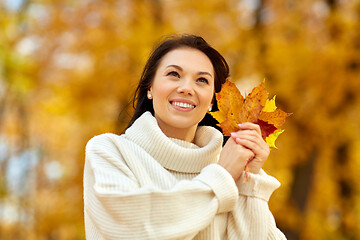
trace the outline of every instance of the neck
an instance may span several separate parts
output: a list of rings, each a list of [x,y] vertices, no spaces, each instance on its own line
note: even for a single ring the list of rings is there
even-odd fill
[[[172,136],[180,140],[175,142],[173,138],[169,139],[166,134],[171,134],[168,132],[164,133],[160,127],[158,121],[154,118],[150,112],[146,112],[138,118],[131,127],[128,128],[123,136],[124,138],[137,145],[146,151],[150,156],[161,164],[166,169],[182,173],[199,173],[206,166],[212,163],[217,163],[221,149],[223,137],[220,131],[208,126],[204,126],[195,128],[194,144],[181,140],[180,137]],[[180,129],[177,131],[184,131],[184,129]],[[120,147],[126,147],[126,145]]]
[[[167,137],[172,138],[183,140],[189,142],[193,142],[194,140],[195,135],[197,127],[197,125],[195,125],[190,128],[179,128],[171,127],[162,123],[161,121],[157,121],[159,126],[162,131]]]

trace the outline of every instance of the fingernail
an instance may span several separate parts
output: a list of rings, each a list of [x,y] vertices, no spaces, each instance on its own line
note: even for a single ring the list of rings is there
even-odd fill
[[[243,125],[243,123],[238,124],[239,127],[242,127]]]
[[[237,135],[236,134],[235,132],[231,132],[231,136],[233,137]]]

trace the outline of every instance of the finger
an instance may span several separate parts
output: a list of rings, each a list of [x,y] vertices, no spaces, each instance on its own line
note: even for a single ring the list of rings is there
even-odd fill
[[[256,131],[252,130],[240,130],[240,131],[232,133],[231,132],[231,136],[235,141],[235,138],[238,138],[247,139],[257,143],[261,145],[265,145],[266,143],[264,139],[263,139],[261,135],[259,135]]]
[[[236,143],[253,151],[256,156],[266,156],[270,153],[270,149],[269,146],[265,141],[261,140],[260,142],[249,139],[240,138],[236,138],[235,141]]]
[[[236,137],[235,142],[250,150],[256,155],[258,155],[262,153],[263,152],[262,150],[263,148],[257,143],[247,139],[237,138]]]
[[[261,141],[258,136],[248,135],[241,135],[235,134],[231,136],[236,142],[237,137],[238,139],[242,139],[250,141],[255,143],[261,145]]]
[[[254,130],[261,135],[261,129],[259,125],[254,123],[246,122],[244,123],[238,124],[239,128],[243,130],[247,129],[252,130]]]
[[[244,146],[240,144],[238,146],[242,148],[241,151],[243,156],[246,156],[248,162],[251,158],[252,160],[255,156],[255,154],[251,149],[247,148]]]
[[[248,135],[260,138],[262,138],[260,134],[255,130],[240,130],[236,132],[233,132],[235,133],[231,135],[233,136],[237,136],[240,137]]]

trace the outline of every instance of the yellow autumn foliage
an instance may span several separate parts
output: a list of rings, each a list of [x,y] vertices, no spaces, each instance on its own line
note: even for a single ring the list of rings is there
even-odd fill
[[[276,106],[293,114],[282,127],[287,131],[280,136],[264,167],[265,171],[278,178],[282,185],[273,195],[269,204],[279,227],[290,239],[360,239],[360,187],[357,176],[360,169],[360,4],[359,0],[325,1],[291,1],[287,0],[271,1],[219,0],[198,1],[148,0],[67,1],[59,0],[5,0],[0,2],[0,239],[85,239],[83,222],[82,177],[85,144],[92,136],[105,132],[122,132],[129,118],[127,112],[131,113],[131,108],[127,106],[153,45],[166,34],[181,33],[194,33],[202,36],[225,56],[230,66],[232,79],[243,92],[249,92],[265,78],[268,91],[276,96]]]

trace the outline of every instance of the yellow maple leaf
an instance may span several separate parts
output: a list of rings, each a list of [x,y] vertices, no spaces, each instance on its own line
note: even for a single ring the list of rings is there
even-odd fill
[[[276,96],[274,96],[271,100],[267,99],[264,107],[262,110],[262,112],[274,112],[277,108],[275,102],[275,100]]]
[[[241,94],[236,85],[228,80],[225,81],[220,92],[216,94],[216,98],[218,105],[219,111],[210,113],[219,122],[218,126],[221,128],[225,136],[230,136],[231,132],[239,131],[238,123],[249,122],[258,124],[261,129],[263,139],[268,143],[270,147],[276,148],[275,141],[279,135],[284,131],[279,128],[285,122],[285,118],[291,115],[277,108],[275,104],[275,95],[270,101],[268,98],[268,93],[265,88],[265,82],[263,82],[253,89],[251,93],[244,98]]]

